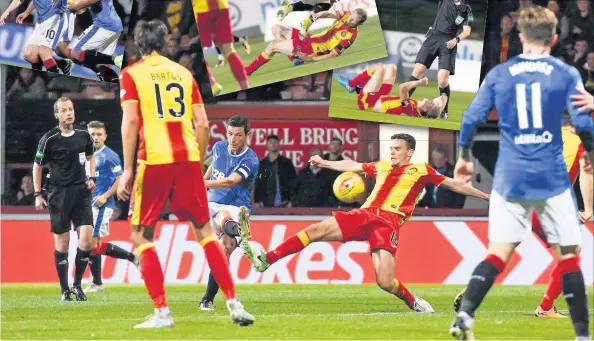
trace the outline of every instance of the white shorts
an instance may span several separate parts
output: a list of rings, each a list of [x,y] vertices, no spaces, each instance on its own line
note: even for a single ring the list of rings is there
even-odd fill
[[[121,33],[119,32],[115,32],[104,29],[95,25],[90,25],[79,38],[79,40],[76,44],[74,49],[78,51],[84,51],[93,50],[108,55],[113,56],[117,47],[117,43]]]
[[[68,31],[68,18],[66,13],[53,15],[44,21],[36,24],[33,31],[29,36],[25,45],[43,46],[55,50],[59,42],[63,40]]]
[[[506,199],[494,191],[491,192],[489,212],[489,241],[497,243],[520,243],[530,237],[532,229],[532,211],[534,210],[537,214],[549,244],[557,244],[564,246],[580,245],[582,238],[577,212],[578,208],[571,188],[558,195],[545,200],[539,201],[518,200]]]
[[[66,12],[68,19],[68,28],[65,32],[63,36],[63,41],[68,42],[72,41],[74,34],[75,24],[75,20],[77,16],[76,13],[70,12]]]
[[[212,202],[207,203],[209,207],[209,211],[211,218],[211,224],[215,232],[219,238],[224,234],[222,226],[217,226],[214,221],[214,216],[220,211],[228,211],[234,221],[238,222],[239,218],[239,212],[240,208],[237,206],[228,205],[224,205]],[[234,238],[236,239],[238,246],[242,239],[238,236]]]
[[[109,222],[112,216],[113,212],[112,208],[105,207],[101,207],[92,206],[93,216],[93,237],[105,237],[109,235]]]

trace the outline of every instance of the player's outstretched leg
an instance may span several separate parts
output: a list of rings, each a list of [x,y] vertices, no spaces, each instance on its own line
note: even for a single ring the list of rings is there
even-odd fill
[[[218,84],[212,73],[212,71],[208,63],[206,61],[205,64],[209,79],[211,87],[211,90],[214,96],[218,95],[222,92],[223,88],[219,83]]]
[[[132,252],[127,251],[120,247],[112,243],[104,243],[99,240],[94,244],[99,245],[92,249],[89,266],[91,270],[91,274],[93,278],[92,283],[84,291],[89,292],[104,291],[101,275],[102,254],[114,258],[127,260],[138,268],[139,264],[138,257]]]
[[[260,55],[245,68],[248,76],[250,75],[265,64],[268,63],[275,53],[282,53],[287,55],[291,55],[293,50],[293,40],[284,40],[276,41],[272,41]]]
[[[277,22],[281,22],[287,15],[293,11],[293,5],[287,0],[285,0],[282,5],[277,12]]]
[[[350,93],[354,92],[358,88],[363,88],[375,73],[379,71],[383,71],[385,68],[383,64],[375,64],[359,74],[352,79],[349,80],[347,77],[342,76],[338,76],[337,80],[341,86],[342,86]]]

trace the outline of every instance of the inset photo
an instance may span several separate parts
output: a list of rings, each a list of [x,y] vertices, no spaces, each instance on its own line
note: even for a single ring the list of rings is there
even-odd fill
[[[133,0],[13,0],[6,3],[7,7],[0,5],[0,35],[2,39],[2,46],[0,56],[0,63],[78,77],[117,83],[123,60],[125,36]]]
[[[384,30],[384,35],[389,54],[387,58],[334,70],[330,103],[329,116],[343,118],[456,130],[460,128],[462,113],[470,103],[479,86],[487,5],[486,1],[474,0],[431,1],[427,0],[398,0],[395,11],[381,11],[380,16]]]
[[[208,71],[214,83],[213,90],[214,95],[221,95],[345,66],[386,57],[387,53],[378,16],[378,11],[374,0],[363,1],[351,0],[311,0],[275,2],[265,1],[193,0],[200,40],[205,53]]]

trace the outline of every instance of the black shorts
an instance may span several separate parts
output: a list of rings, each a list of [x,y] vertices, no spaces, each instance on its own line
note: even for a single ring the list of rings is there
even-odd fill
[[[293,11],[312,11],[316,13],[324,11],[328,11],[331,7],[332,5],[329,3],[319,3],[313,6],[300,1],[293,4]]]
[[[430,31],[417,54],[415,63],[424,64],[428,69],[437,57],[438,59],[438,69],[444,69],[449,71],[451,76],[455,74],[455,66],[457,50],[457,46],[449,50],[446,45],[447,41],[454,38],[434,31]]]
[[[62,234],[69,231],[72,223],[75,228],[85,225],[93,226],[93,217],[91,199],[92,201],[91,191],[88,190],[87,185],[83,183],[78,185],[69,186],[65,187],[51,186],[48,198],[49,211],[51,224],[51,232],[55,234]]]

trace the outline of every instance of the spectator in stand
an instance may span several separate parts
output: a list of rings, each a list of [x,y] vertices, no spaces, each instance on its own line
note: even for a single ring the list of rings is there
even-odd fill
[[[563,13],[559,4],[556,0],[549,0],[548,3],[547,8],[553,12],[556,16],[558,21],[557,30],[558,37],[558,41],[556,45],[552,47],[551,51],[551,55],[562,55],[563,46],[566,44],[567,38],[569,35],[569,19]]]
[[[334,137],[330,140],[329,147],[329,153],[324,154],[323,158],[325,159],[323,160],[336,161],[340,161],[344,160],[344,158],[341,153],[343,144],[343,142],[340,138],[336,137]]]
[[[291,200],[291,206],[296,207],[326,207],[331,206],[332,196],[333,175],[331,170],[323,168],[311,164],[300,170],[297,175]],[[316,147],[310,151],[310,158],[316,155],[322,157],[323,153],[321,149]]]
[[[35,204],[34,187],[33,180],[31,175],[26,175],[22,178],[21,185],[21,189],[17,194],[17,201],[14,205],[25,206],[34,206]]]
[[[530,7],[535,6],[533,0],[519,0],[519,6],[517,10],[510,13],[510,14],[512,17],[514,24],[516,23],[520,13],[522,10]]]
[[[164,56],[174,61],[177,61],[180,57],[180,41],[175,35],[171,34],[168,37],[168,39],[166,49]]]
[[[8,91],[6,96],[9,101],[15,98],[20,97],[27,99],[42,99],[46,98],[47,92],[46,79],[43,77],[46,77],[45,72],[33,70],[29,68],[20,68],[18,76]]]
[[[588,92],[593,93],[594,93],[594,52],[590,52],[587,56],[587,61],[583,68],[585,71],[586,77],[584,78],[585,82],[585,87]]]
[[[254,197],[254,202],[261,207],[287,207],[291,200],[291,194],[293,183],[296,177],[296,171],[292,161],[288,158],[280,154],[280,140],[277,135],[270,134],[267,138],[266,146],[267,148],[267,154],[264,158],[260,160],[258,177],[255,184]]]
[[[445,208],[460,209],[464,207],[466,197],[457,193],[451,191],[447,189],[434,186],[435,185],[428,184],[425,188],[426,192],[422,199],[417,206],[432,208]],[[454,166],[449,161],[445,149],[438,147],[431,152],[431,166],[439,173],[448,177],[453,177]]]
[[[588,48],[588,44],[585,39],[579,39],[574,42],[573,55],[572,60],[566,61],[578,69],[583,79],[587,79],[587,73],[583,66],[587,63]]]
[[[504,14],[501,19],[500,26],[500,32],[494,31],[488,33],[493,36],[490,38],[493,43],[488,45],[487,50],[487,56],[486,56],[488,65],[496,65],[504,62],[509,59],[522,53],[522,48],[517,31],[515,28],[513,20],[510,14]]]
[[[577,6],[570,8],[570,14],[569,18],[570,24],[570,33],[571,41],[575,41],[579,39],[583,39],[591,41],[594,36],[594,18],[592,14],[590,0],[577,0]]]
[[[179,64],[180,64],[189,70],[193,72],[193,59],[191,54],[189,53],[182,53],[182,54],[179,59]]]

